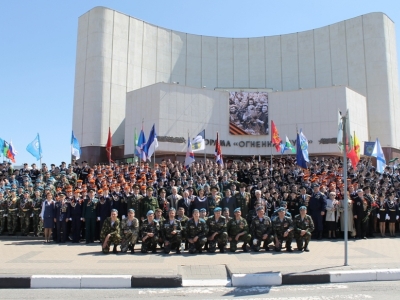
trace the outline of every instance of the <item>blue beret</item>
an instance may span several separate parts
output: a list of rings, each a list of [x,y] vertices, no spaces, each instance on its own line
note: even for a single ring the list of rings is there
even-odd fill
[[[220,208],[220,207],[216,207],[214,210],[214,212],[219,212],[223,210]],[[228,208],[228,210],[229,210],[229,209]]]
[[[201,208],[200,211],[201,212],[206,212],[206,209],[205,208]]]
[[[307,207],[303,205],[303,206],[300,207],[299,210],[307,210]]]
[[[237,207],[234,211],[234,213],[242,211],[241,210],[240,206],[238,209]]]
[[[282,207],[279,208],[275,211],[280,212],[282,211],[283,212],[286,210]]]
[[[147,216],[152,215],[150,214],[154,214],[153,210],[149,210],[146,215]]]

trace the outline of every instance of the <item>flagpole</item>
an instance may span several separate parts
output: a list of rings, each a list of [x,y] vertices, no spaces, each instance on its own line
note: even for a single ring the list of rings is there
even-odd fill
[[[204,148],[204,165],[206,165],[206,151],[205,136],[205,129],[204,132],[204,143],[205,147]]]
[[[344,192],[344,201],[343,205],[344,209],[344,266],[348,266],[348,200],[347,191],[348,187],[347,180],[347,151],[346,147],[347,137],[346,123],[347,119],[347,111],[346,114],[342,119],[343,121],[343,170]]]

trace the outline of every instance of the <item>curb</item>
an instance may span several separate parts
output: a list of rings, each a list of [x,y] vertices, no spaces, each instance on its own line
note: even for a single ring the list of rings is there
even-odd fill
[[[14,276],[0,275],[0,289],[11,288],[11,289],[28,288],[73,288],[77,289],[82,288],[165,288],[188,287],[219,287],[223,286],[227,287],[256,286],[271,286],[301,284],[313,284],[336,283],[380,281],[393,281],[400,280],[400,269],[379,269],[375,270],[332,271],[325,273],[319,273],[305,274],[297,273],[283,274],[279,272],[260,273],[240,274],[230,273],[231,278],[218,280],[214,279],[192,280],[182,280],[182,275],[156,275],[152,276],[124,275],[48,275]]]

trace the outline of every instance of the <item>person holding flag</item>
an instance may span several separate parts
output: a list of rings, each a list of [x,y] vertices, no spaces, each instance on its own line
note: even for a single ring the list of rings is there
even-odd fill
[[[194,155],[190,138],[189,139],[189,135],[188,138],[188,143],[186,155],[185,160],[185,169],[187,169],[188,170],[193,162],[195,161]]]

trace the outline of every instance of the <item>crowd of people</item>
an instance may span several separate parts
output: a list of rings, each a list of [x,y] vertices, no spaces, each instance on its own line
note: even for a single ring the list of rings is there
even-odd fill
[[[162,251],[166,253],[188,251],[192,253],[227,251],[236,252],[239,242],[243,251],[276,250],[293,251],[292,240],[296,242],[296,251],[309,251],[310,239],[334,239],[343,237],[345,209],[347,213],[349,237],[359,239],[374,237],[395,237],[399,221],[400,167],[393,164],[386,167],[383,173],[377,172],[369,159],[361,159],[355,170],[350,166],[347,172],[347,191],[344,190],[342,159],[337,157],[316,157],[311,160],[307,169],[298,168],[294,157],[287,156],[279,158],[255,160],[255,158],[229,160],[222,166],[211,160],[196,162],[187,170],[182,162],[165,160],[151,166],[146,162],[89,166],[86,161],[48,166],[44,163],[40,166],[24,164],[23,168],[14,170],[11,163],[0,164],[0,234],[16,235],[18,228],[21,235],[43,235],[45,242],[100,243],[103,252],[108,253],[113,245],[113,252],[135,252],[135,244],[141,243],[141,253]],[[347,192],[348,203],[343,201]]]

